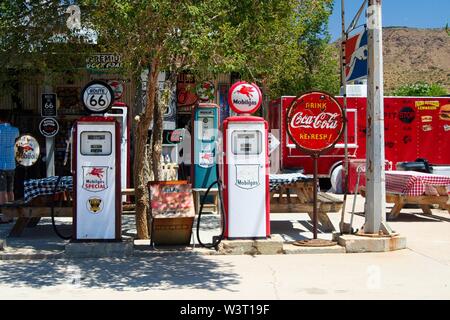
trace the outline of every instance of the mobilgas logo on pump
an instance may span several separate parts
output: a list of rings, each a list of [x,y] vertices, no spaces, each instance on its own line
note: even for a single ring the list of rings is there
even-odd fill
[[[106,190],[108,187],[107,181],[108,171],[108,166],[83,166],[83,181],[82,188],[88,191],[95,192]]]

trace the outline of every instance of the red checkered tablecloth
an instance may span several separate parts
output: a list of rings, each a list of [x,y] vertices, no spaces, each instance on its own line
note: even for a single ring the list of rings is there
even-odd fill
[[[418,196],[426,194],[429,195],[437,195],[437,190],[430,185],[442,186],[446,186],[448,191],[450,188],[450,177],[446,176],[410,171],[386,171],[385,174],[386,178],[385,180],[386,192],[392,193],[396,193],[411,196]],[[361,184],[365,186],[365,173],[362,173],[361,180]]]
[[[450,186],[450,177],[412,171],[386,171],[386,192],[393,192],[411,196],[419,196],[425,194],[425,193],[430,194],[437,191],[430,188],[431,185]]]

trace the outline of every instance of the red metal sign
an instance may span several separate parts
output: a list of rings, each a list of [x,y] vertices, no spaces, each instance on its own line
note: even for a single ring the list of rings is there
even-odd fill
[[[313,91],[302,95],[296,98],[292,103],[287,112],[287,132],[296,145],[302,150],[307,153],[314,154],[320,154],[331,148],[339,139],[343,132],[345,122],[342,108],[333,96],[323,92]]]
[[[262,101],[262,96],[261,92],[259,88],[256,84],[250,84],[246,82],[242,81],[233,84],[229,91],[228,101],[229,101],[231,109],[235,112],[239,114],[244,114],[242,113],[250,114],[256,112],[261,105]]]

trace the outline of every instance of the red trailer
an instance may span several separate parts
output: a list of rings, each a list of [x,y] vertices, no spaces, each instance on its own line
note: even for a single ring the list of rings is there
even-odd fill
[[[418,158],[426,158],[429,163],[437,165],[450,165],[450,97],[385,97],[384,102],[385,132],[385,158],[395,166],[396,162],[414,161]],[[270,102],[268,116],[269,130],[280,142],[280,146],[271,157],[271,172],[282,170],[303,168],[306,174],[311,174],[313,168],[312,159],[298,149],[288,136],[286,129],[286,112],[295,96],[284,96]],[[366,97],[347,97],[348,137],[348,153],[350,159],[366,159]],[[341,165],[344,159],[344,142],[342,137],[334,148],[319,158],[318,172],[320,177],[330,177],[334,169]],[[343,104],[343,97],[337,97],[338,102]]]

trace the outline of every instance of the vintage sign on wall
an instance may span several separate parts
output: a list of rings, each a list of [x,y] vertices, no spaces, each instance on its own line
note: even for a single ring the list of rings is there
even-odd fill
[[[56,107],[57,101],[57,95],[53,93],[45,93],[41,95],[41,116],[46,117],[56,117],[57,115],[57,105]]]
[[[29,135],[21,135],[16,141],[14,148],[15,158],[18,164],[26,167],[31,166],[36,163],[40,155],[40,147],[38,142],[33,136]]]
[[[39,129],[41,134],[45,137],[49,138],[54,136],[58,133],[59,129],[59,125],[55,118],[48,117],[43,119],[42,119],[39,125]]]
[[[116,69],[121,67],[121,56],[118,54],[105,53],[107,54],[94,54],[87,58],[86,61],[86,67],[88,70],[101,71],[106,71],[112,69]]]
[[[292,103],[287,112],[287,132],[296,145],[305,152],[310,153],[320,154],[333,147],[342,135],[344,128],[344,117],[342,108],[335,98],[326,93],[316,91],[303,94],[295,99]]]
[[[88,83],[83,89],[81,93],[81,99],[85,107],[89,112],[94,113],[104,113],[108,111],[112,105],[114,101],[114,92],[112,88],[104,81],[95,80]]]

